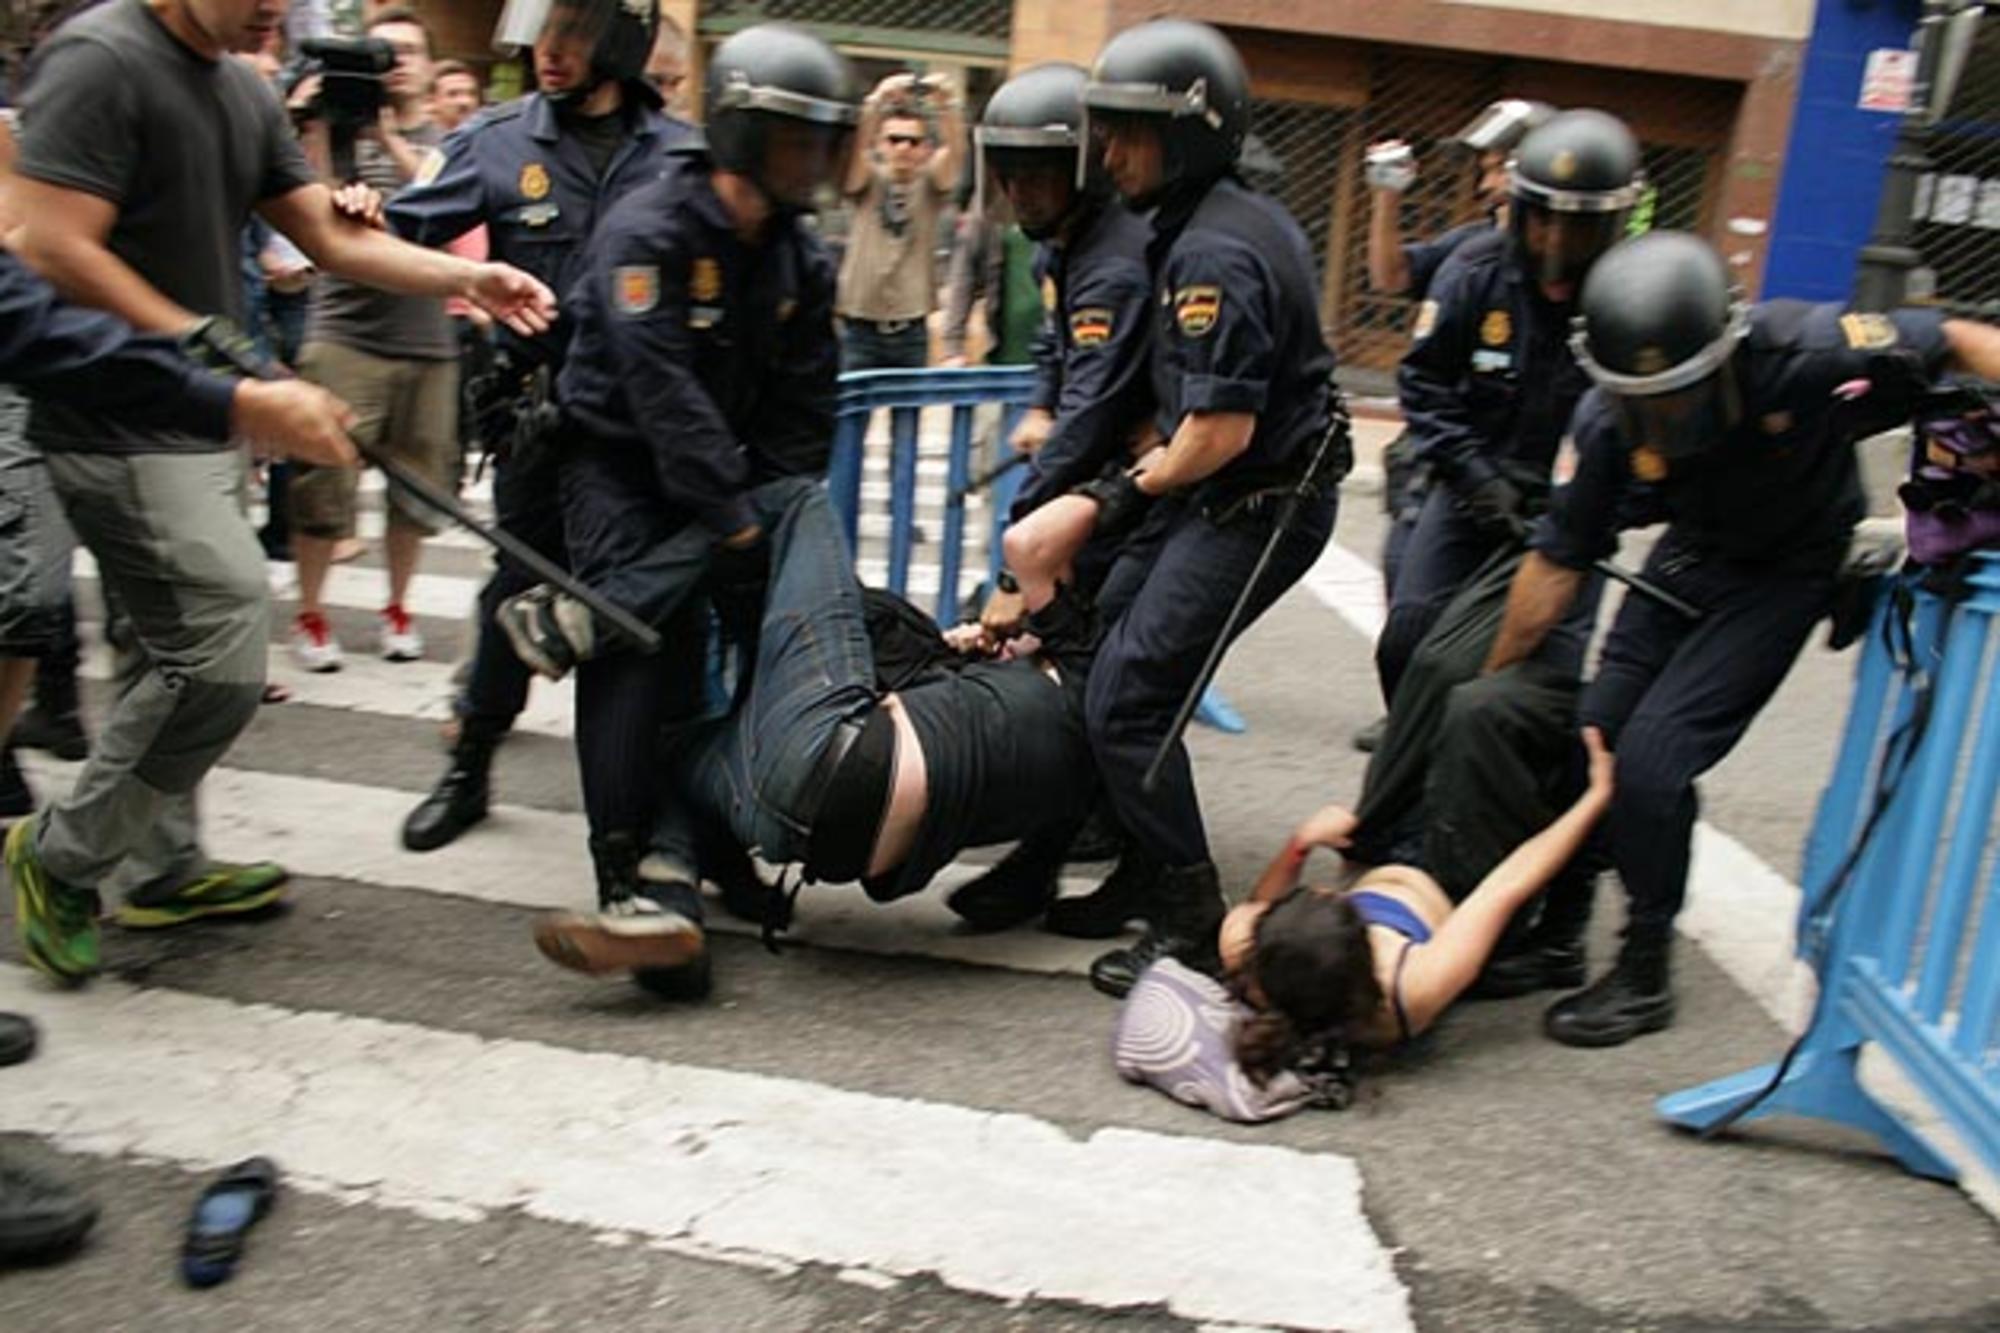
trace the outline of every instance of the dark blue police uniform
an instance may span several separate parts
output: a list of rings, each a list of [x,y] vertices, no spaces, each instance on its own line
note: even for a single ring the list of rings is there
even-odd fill
[[[1827,613],[1853,526],[1865,511],[1853,441],[1908,418],[1922,385],[1940,370],[1947,353],[1938,312],[1906,310],[1885,316],[1848,314],[1838,306],[1776,301],[1756,306],[1750,332],[1733,360],[1743,407],[1738,423],[1702,454],[1670,461],[1625,439],[1612,402],[1594,389],[1578,408],[1575,433],[1579,465],[1532,533],[1532,547],[1559,565],[1578,570],[1616,550],[1618,528],[1666,520],[1670,525],[1645,565],[1647,577],[1705,612],[1695,623],[1645,597],[1627,595],[1579,707],[1581,724],[1600,726],[1618,757],[1618,785],[1606,826],[1612,858],[1630,897],[1632,930],[1665,933],[1683,901],[1691,835],[1699,808],[1693,781],[1727,755],[1783,679],[1814,624]],[[1873,387],[1853,404],[1834,391],[1861,379]]]
[[[659,175],[666,150],[694,134],[689,126],[630,96],[622,110],[629,130],[600,172],[578,135],[566,131],[555,104],[537,92],[489,110],[455,132],[425,162],[416,179],[387,205],[387,220],[398,233],[419,244],[439,246],[483,223],[488,229],[490,256],[535,275],[561,298],[579,273],[584,243],[612,202]],[[530,674],[501,635],[489,630],[498,604],[534,584],[532,576],[503,557],[480,596],[481,632],[473,668],[458,709],[462,716],[497,735],[508,728],[525,703]],[[495,507],[499,525],[553,559],[564,559],[555,454],[544,449],[503,462],[494,475]],[[564,317],[547,333],[529,339],[501,330],[502,371],[514,383],[561,362],[569,325]]]
[[[1414,342],[1398,373],[1399,392],[1415,460],[1428,469],[1432,483],[1403,556],[1376,656],[1383,694],[1391,703],[1410,657],[1450,599],[1485,559],[1509,539],[1480,528],[1462,506],[1462,497],[1494,476],[1505,476],[1535,502],[1546,492],[1551,466],[1575,406],[1589,383],[1568,349],[1570,307],[1550,304],[1515,258],[1514,244],[1504,233],[1492,230],[1466,243],[1446,262],[1419,313]],[[1575,629],[1577,617],[1564,628],[1580,660],[1583,632]]]
[[[1404,556],[1428,488],[1423,471],[1409,456],[1409,433],[1407,426],[1384,450],[1384,507],[1391,524],[1384,540],[1382,569],[1385,592],[1392,595]],[[1469,241],[1494,232],[1490,219],[1462,224],[1426,241],[1412,242],[1401,247],[1409,278],[1403,294],[1421,303],[1429,294],[1435,278],[1446,261]]]
[[[30,395],[81,406],[131,424],[187,432],[209,442],[229,438],[235,387],[231,382],[200,370],[167,338],[140,335],[110,315],[63,303],[50,286],[9,253],[0,250],[0,380],[17,384]],[[77,441],[73,447],[88,452],[89,441]]]
[[[1122,452],[1132,429],[1145,420],[1152,406],[1147,354],[1153,329],[1152,288],[1146,253],[1152,234],[1148,224],[1115,202],[1105,202],[1066,245],[1042,244],[1036,264],[1054,298],[1042,338],[1036,342],[1037,403],[1055,416],[1047,441],[1032,459],[1009,513],[1015,521],[1094,475]]]
[[[1107,630],[1088,684],[1085,719],[1095,757],[1119,821],[1143,850],[1171,869],[1211,860],[1185,748],[1177,743],[1153,793],[1141,791],[1141,779],[1266,543],[1281,505],[1278,498],[1306,470],[1330,423],[1333,356],[1320,332],[1312,255],[1300,227],[1273,201],[1226,177],[1194,201],[1169,203],[1156,213],[1149,253],[1155,305],[1150,371],[1160,433],[1170,440],[1185,415],[1195,412],[1254,413],[1255,430],[1246,451],[1199,485],[1159,499],[1108,574],[1099,604],[1124,608]],[[1338,475],[1327,475],[1311,502],[1301,506],[1238,626],[1247,627],[1312,565],[1333,531]]]
[[[698,142],[670,150],[661,179],[632,192],[609,209],[566,301],[574,336],[560,380],[563,511],[574,571],[583,581],[646,620],[662,617],[661,598],[680,593],[690,580],[685,544],[669,541],[692,521],[720,540],[758,522],[747,491],[776,477],[824,475],[837,413],[839,349],[833,326],[834,269],[822,245],[795,217],[774,217],[758,245],[745,244],[711,183],[712,162]],[[579,692],[578,739],[593,831],[644,828],[654,815],[660,727],[698,706],[706,622],[702,603],[681,603],[662,623],[663,656],[612,653],[586,660],[579,669],[591,687]]]

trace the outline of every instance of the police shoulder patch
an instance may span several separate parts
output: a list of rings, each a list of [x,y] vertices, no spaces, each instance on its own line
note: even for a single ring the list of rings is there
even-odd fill
[[[659,270],[651,264],[615,267],[613,274],[613,300],[618,312],[629,315],[644,315],[657,307],[659,298]]]
[[[1899,339],[1894,323],[1885,315],[1869,313],[1847,313],[1840,318],[1840,326],[1848,346],[1856,350],[1879,350],[1893,347]]]
[[[1507,310],[1495,309],[1487,312],[1482,321],[1480,329],[1481,342],[1490,347],[1503,346],[1511,340],[1512,332],[1511,319]]]
[[[433,147],[425,153],[413,178],[413,183],[419,186],[428,185],[438,177],[446,163],[446,156],[441,148]]]
[[[1041,280],[1040,289],[1041,300],[1045,311],[1054,311],[1058,304],[1058,292],[1053,278],[1045,275]]]
[[[1437,301],[1427,299],[1420,304],[1412,330],[1413,339],[1420,340],[1429,336],[1435,329],[1439,314],[1439,307]]]
[[[1078,310],[1072,313],[1069,321],[1071,338],[1076,346],[1083,347],[1103,345],[1111,337],[1114,328],[1113,313],[1109,308],[1092,307]]]
[[[1173,294],[1173,304],[1177,326],[1182,335],[1188,337],[1200,337],[1209,333],[1216,325],[1223,297],[1221,286],[1209,284],[1200,284],[1182,287]]]

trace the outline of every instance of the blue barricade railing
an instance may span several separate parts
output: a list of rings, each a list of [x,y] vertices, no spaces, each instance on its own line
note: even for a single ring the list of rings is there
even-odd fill
[[[1001,566],[1001,534],[1021,477],[1018,469],[1005,472],[984,488],[982,529],[968,544],[968,481],[1012,456],[1007,437],[1033,394],[1035,378],[1032,367],[862,371],[841,375],[839,419],[827,485],[850,548],[858,559],[877,542],[864,543],[863,506],[865,447],[870,423],[878,409],[889,413],[888,490],[883,586],[909,597],[919,535],[935,543],[937,588],[931,612],[946,627],[958,621],[968,580],[988,587]],[[918,522],[919,500],[921,487],[922,415],[925,408],[950,410],[945,467],[936,533]],[[1211,688],[1196,718],[1232,734],[1246,729],[1241,717]],[[991,434],[980,438],[981,407],[998,405],[998,414],[986,414]]]
[[[2000,866],[1992,836],[1996,793],[2000,795],[2000,652],[2000,557],[1977,557],[1965,596],[1950,600],[1912,587],[1912,598],[1885,597],[1862,655],[1843,745],[1806,848],[1797,951],[1819,975],[1820,998],[1813,1020],[1775,1087],[1773,1065],[1663,1097],[1658,1108],[1666,1119],[1698,1130],[1724,1122],[1754,1094],[1772,1089],[1743,1119],[1782,1112],[1847,1123],[1873,1133],[1914,1173],[1952,1180],[1958,1173],[1931,1145],[1860,1085],[1855,1064],[1864,1042],[1877,1044],[1987,1168],[2000,1175]]]

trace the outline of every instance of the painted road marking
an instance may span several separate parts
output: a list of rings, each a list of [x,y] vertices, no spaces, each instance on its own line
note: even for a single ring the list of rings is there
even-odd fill
[[[33,1008],[46,1033],[39,1058],[0,1079],[0,1128],[43,1135],[62,1149],[211,1168],[240,1157],[248,1143],[285,1164],[288,1184],[334,1197],[471,1222],[508,1210],[731,1262],[824,1264],[892,1279],[932,1273],[951,1287],[1010,1300],[1033,1296],[1108,1309],[1155,1302],[1186,1318],[1392,1333],[1413,1329],[1408,1294],[1365,1216],[1356,1164],[1336,1155],[1108,1128],[1081,1137],[1036,1118],[835,1089],[808,1082],[207,997],[101,981],[82,993],[53,995],[20,967],[0,967],[0,1009]]]

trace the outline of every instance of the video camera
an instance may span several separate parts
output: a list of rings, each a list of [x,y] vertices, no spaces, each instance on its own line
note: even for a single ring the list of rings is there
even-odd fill
[[[396,50],[383,38],[328,37],[307,39],[299,45],[303,58],[290,82],[293,86],[314,74],[321,78],[320,90],[306,106],[295,114],[300,121],[324,119],[334,131],[351,131],[377,122],[386,99],[383,77],[396,65]]]

